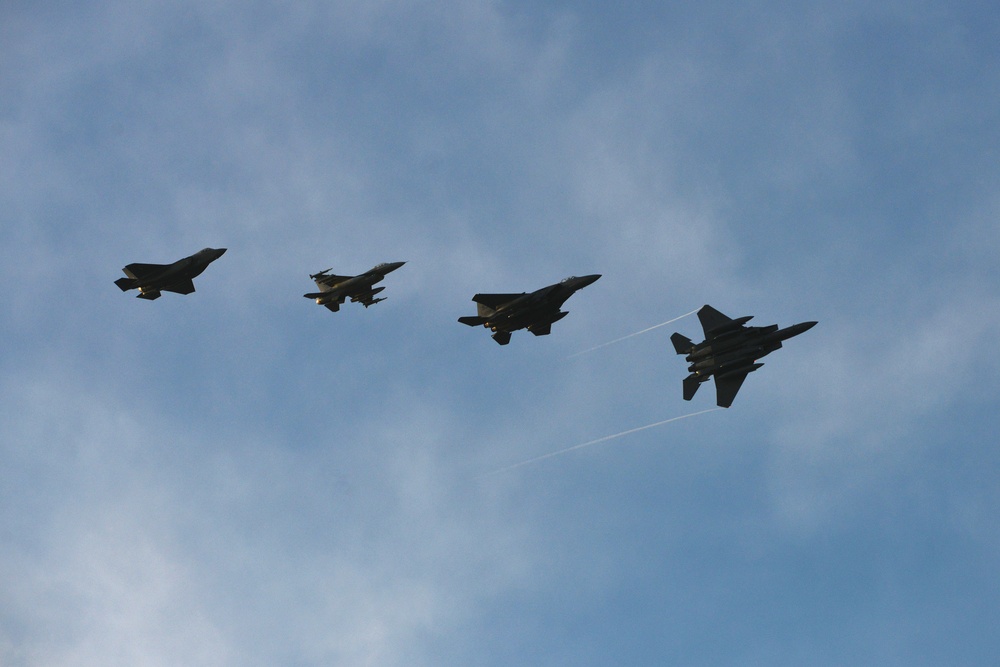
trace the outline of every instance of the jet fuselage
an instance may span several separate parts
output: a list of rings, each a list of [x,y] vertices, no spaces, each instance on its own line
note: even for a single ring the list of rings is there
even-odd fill
[[[139,297],[151,300],[159,297],[161,291],[172,291],[185,294],[195,291],[192,280],[203,273],[208,266],[226,252],[226,248],[215,249],[205,248],[197,253],[167,265],[134,263],[128,265],[122,270],[129,278],[121,278],[115,281],[122,291],[139,288]]]
[[[362,302],[366,307],[375,303],[385,300],[384,298],[375,299],[371,297],[383,291],[386,287],[373,288],[374,284],[383,280],[387,274],[403,266],[406,262],[393,262],[380,264],[356,276],[331,276],[327,275],[331,268],[310,276],[322,291],[304,294],[306,298],[314,299],[317,304],[326,306],[332,310],[337,310],[341,304],[349,298],[353,302]]]
[[[752,316],[730,319],[709,306],[705,306],[698,312],[706,337],[702,343],[695,344],[686,337],[675,333],[671,338],[677,353],[685,355],[690,375],[683,381],[684,399],[689,401],[694,395],[699,385],[712,377],[716,378],[717,404],[728,408],[746,376],[762,367],[758,360],[782,347],[782,342],[812,328],[817,322],[804,322],[781,329],[776,325],[757,327],[745,326]]]
[[[544,287],[531,293],[513,294],[477,294],[472,298],[478,305],[479,315],[459,318],[459,321],[470,326],[483,326],[493,331],[495,340],[502,345],[507,344],[513,331],[527,329],[536,335],[547,335],[553,323],[565,317],[568,313],[559,309],[577,291],[591,284],[600,278],[600,273],[578,277],[572,276],[558,283]]]
[[[691,364],[688,370],[701,376],[706,376],[732,368],[751,365],[757,360],[782,347],[782,341],[798,335],[813,327],[817,322],[805,322],[780,329],[775,325],[760,327],[747,327],[726,332],[695,346],[685,359]]]

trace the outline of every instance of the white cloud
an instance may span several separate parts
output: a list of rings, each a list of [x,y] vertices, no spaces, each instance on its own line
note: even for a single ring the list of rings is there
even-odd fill
[[[782,377],[773,378],[768,391],[775,400],[780,392],[788,410],[783,424],[774,430],[772,491],[780,519],[808,531],[855,514],[870,494],[913,460],[941,447],[952,447],[959,443],[933,442],[920,435],[926,424],[947,421],[958,403],[986,401],[995,389],[1000,360],[989,342],[1000,335],[1000,301],[987,293],[960,294],[932,305],[933,311],[901,316],[897,310],[871,314],[873,318],[850,323],[822,322],[811,334],[823,332],[819,347],[783,362]]]
[[[866,526],[865,502],[937,446],[920,429],[947,423],[949,406],[993,399],[998,304],[992,281],[991,202],[973,202],[930,269],[912,257],[946,238],[920,221],[909,246],[885,244],[911,222],[848,205],[858,181],[884,164],[859,150],[856,91],[844,86],[841,43],[862,9],[804,12],[761,27],[787,8],[722,16],[688,11],[613,29],[581,9],[541,12],[503,2],[388,2],[116,5],[49,17],[22,12],[6,50],[19,66],[3,79],[1,153],[5,290],[1,470],[4,499],[0,576],[0,660],[17,664],[272,664],[276,663],[441,664],[442,645],[462,659],[493,639],[497,623],[547,635],[533,644],[552,656],[585,632],[596,651],[626,638],[655,653],[663,647],[632,627],[641,612],[651,627],[678,614],[676,570],[704,616],[738,614],[719,585],[754,565],[781,571],[788,555],[767,537],[794,535],[801,559],[815,561],[820,529]],[[776,354],[727,414],[635,437],[636,449],[592,449],[481,483],[474,477],[491,469],[711,405],[679,401],[682,367],[661,330],[571,361],[567,355],[681,314],[706,302],[765,322],[819,319],[821,325]],[[571,314],[548,339],[519,334],[507,349],[456,322],[476,291],[530,290],[576,272],[605,276],[566,304]],[[110,284],[128,261],[169,261],[209,244],[231,250],[199,280],[196,295],[139,303]],[[391,259],[409,263],[386,279],[388,303],[332,315],[301,298],[315,270],[358,271]],[[951,522],[969,536],[981,530],[988,494],[951,497]],[[907,197],[905,179],[885,179],[894,203]],[[695,335],[694,317],[676,327]],[[875,242],[860,233],[877,222]]]
[[[13,664],[229,664],[335,660],[342,664],[422,664],[414,651],[426,634],[465,623],[476,602],[524,576],[525,558],[515,525],[501,528],[489,503],[463,507],[458,495],[470,492],[464,483],[457,488],[450,417],[432,406],[384,406],[388,427],[348,429],[327,446],[310,446],[306,457],[241,430],[200,433],[181,425],[182,417],[158,425],[64,372],[42,379],[11,378],[4,391],[5,419],[11,439],[4,451],[4,473],[12,488],[4,523],[35,545],[27,551],[5,549],[3,587],[5,603],[0,615],[14,620],[1,643]],[[25,476],[29,470],[46,481],[33,486]]]

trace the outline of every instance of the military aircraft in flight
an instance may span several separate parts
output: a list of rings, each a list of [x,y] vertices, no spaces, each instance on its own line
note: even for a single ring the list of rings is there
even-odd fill
[[[460,317],[458,321],[469,326],[483,326],[494,331],[493,338],[500,345],[508,345],[513,331],[526,328],[536,336],[549,335],[553,323],[565,317],[568,313],[560,310],[563,303],[577,291],[591,284],[600,278],[600,273],[579,277],[571,276],[558,283],[543,288],[531,293],[505,294],[476,294],[472,299],[477,305],[478,315]]]
[[[189,294],[195,291],[193,279],[201,274],[209,264],[223,255],[227,249],[206,248],[194,254],[168,265],[137,263],[130,264],[121,269],[129,277],[116,280],[115,284],[123,291],[139,288],[138,298],[153,300],[161,297],[161,290],[182,294]]]
[[[702,383],[714,376],[718,407],[730,407],[747,375],[763,366],[757,360],[782,347],[782,341],[798,335],[812,328],[817,322],[803,322],[780,330],[777,324],[761,327],[745,325],[753,316],[748,316],[732,319],[706,304],[697,313],[705,334],[705,341],[696,345],[688,338],[678,333],[671,335],[671,341],[678,355],[686,355],[686,360],[691,364],[688,369],[691,374],[683,381],[683,400],[691,400]]]
[[[360,302],[366,307],[385,300],[385,297],[373,298],[377,294],[385,290],[384,286],[373,289],[373,285],[383,280],[387,274],[403,266],[406,262],[393,262],[379,264],[371,269],[356,276],[341,276],[328,274],[333,269],[327,269],[318,273],[310,275],[321,291],[307,294],[303,297],[314,299],[317,304],[322,305],[333,312],[339,311],[341,305],[349,298],[353,302]]]

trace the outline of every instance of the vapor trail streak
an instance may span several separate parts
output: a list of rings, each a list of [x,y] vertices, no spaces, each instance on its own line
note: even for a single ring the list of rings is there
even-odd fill
[[[699,311],[694,310],[693,311],[667,321],[628,335],[570,355],[566,358],[571,358],[600,349],[625,340],[667,325],[694,314]]]
[[[708,409],[668,419],[651,424],[635,428],[587,442],[546,454],[480,475],[481,478],[505,472],[549,458],[564,454],[569,452],[609,441],[631,434],[677,421],[723,409],[719,407]]]

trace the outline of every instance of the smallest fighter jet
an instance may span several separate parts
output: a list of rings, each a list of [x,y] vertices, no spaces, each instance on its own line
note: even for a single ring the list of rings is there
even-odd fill
[[[677,354],[686,356],[690,374],[683,382],[683,400],[691,400],[702,383],[714,377],[717,397],[717,406],[726,408],[730,407],[747,375],[764,366],[756,361],[782,347],[782,342],[812,328],[817,322],[804,322],[781,329],[776,324],[765,326],[745,326],[752,316],[745,316],[732,319],[706,304],[697,313],[705,334],[705,340],[698,344],[679,333],[673,333],[671,340]]]
[[[129,264],[121,270],[129,277],[116,280],[115,284],[123,291],[139,288],[138,298],[154,300],[161,296],[161,290],[181,294],[189,294],[195,291],[193,279],[201,274],[209,264],[223,255],[227,249],[206,248],[192,255],[167,265],[138,263]]]
[[[320,292],[308,293],[303,296],[314,300],[318,305],[322,305],[333,312],[339,311],[341,305],[349,298],[353,302],[360,302],[366,307],[385,300],[385,297],[373,298],[377,294],[385,290],[384,286],[373,289],[373,285],[383,280],[387,274],[403,266],[406,262],[392,262],[379,264],[371,269],[356,276],[341,276],[328,274],[333,269],[327,269],[318,273],[310,275],[319,288]]]
[[[499,345],[508,345],[512,332],[519,329],[526,328],[536,336],[549,335],[552,324],[566,316],[568,312],[560,310],[565,301],[577,291],[591,284],[600,278],[600,273],[579,277],[571,276],[558,283],[544,287],[532,293],[504,294],[476,294],[472,299],[477,305],[478,316],[461,316],[458,321],[469,326],[483,326],[494,331],[493,338]]]

